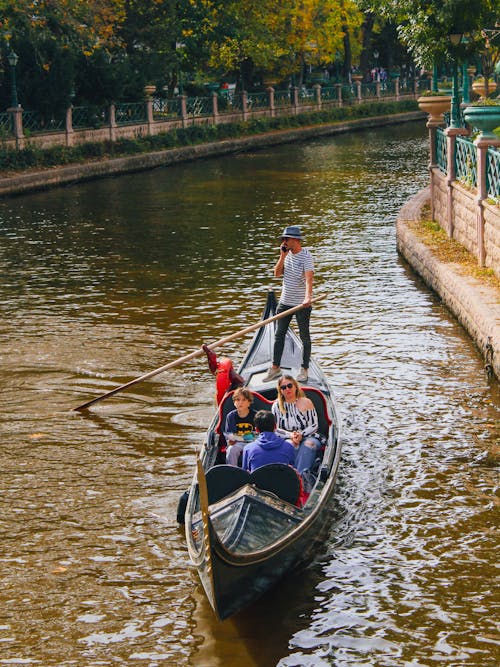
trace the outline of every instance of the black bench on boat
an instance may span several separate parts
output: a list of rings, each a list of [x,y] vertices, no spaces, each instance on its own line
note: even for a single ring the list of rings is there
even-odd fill
[[[251,482],[261,489],[273,493],[283,500],[295,505],[299,498],[301,487],[299,477],[297,471],[290,466],[282,463],[271,463],[258,468],[251,473]]]
[[[226,464],[221,464],[214,466],[207,471],[206,478],[208,497],[209,504],[215,503],[234,492],[246,484],[250,483],[251,476],[249,472],[241,468]]]
[[[290,466],[280,463],[271,463],[256,469],[251,473],[238,467],[224,464],[214,466],[207,471],[206,478],[209,505],[215,503],[236,491],[247,484],[252,484],[260,489],[271,492],[283,500],[295,505],[300,495],[300,481],[297,472]]]

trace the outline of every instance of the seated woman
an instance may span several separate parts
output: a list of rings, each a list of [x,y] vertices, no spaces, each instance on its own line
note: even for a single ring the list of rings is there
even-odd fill
[[[276,434],[290,442],[296,450],[295,468],[301,473],[312,468],[317,455],[321,447],[321,442],[317,434],[318,430],[318,416],[313,404],[300,387],[295,378],[289,375],[283,375],[279,378],[277,386],[278,397],[271,407],[276,420]]]
[[[224,436],[228,445],[226,453],[226,463],[237,466],[246,442],[251,442],[253,438],[255,411],[251,406],[253,399],[251,391],[245,388],[237,388],[232,397],[235,409],[228,413],[226,420],[224,431]]]

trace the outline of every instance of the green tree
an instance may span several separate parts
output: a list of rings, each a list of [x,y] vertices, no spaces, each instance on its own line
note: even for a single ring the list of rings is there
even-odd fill
[[[400,37],[407,46],[418,64],[429,69],[435,62],[448,58],[453,51],[449,37],[453,33],[463,33],[468,39],[452,54],[464,56],[477,53],[486,48],[484,28],[492,28],[499,21],[499,0],[381,0],[372,3],[372,10],[381,14],[397,23]]]
[[[116,28],[124,17],[123,0],[0,0],[0,33],[2,37],[2,62],[4,66],[4,91],[8,87],[5,81],[5,62],[8,51],[12,48],[19,56],[18,69],[19,99],[24,107],[47,112],[66,106],[71,97],[76,77],[76,66],[80,57],[89,57],[98,52],[115,48],[118,42]]]

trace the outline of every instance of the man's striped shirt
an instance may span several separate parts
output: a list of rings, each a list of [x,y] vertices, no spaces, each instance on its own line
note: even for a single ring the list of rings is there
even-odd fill
[[[302,248],[300,252],[293,254],[291,251],[287,253],[284,263],[283,286],[280,302],[291,307],[302,304],[305,298],[306,289],[305,272],[314,270],[314,265],[312,256],[310,252],[307,248]]]

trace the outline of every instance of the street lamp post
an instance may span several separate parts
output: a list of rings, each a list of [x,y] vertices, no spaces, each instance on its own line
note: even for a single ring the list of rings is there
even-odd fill
[[[11,49],[8,55],[8,60],[11,72],[11,105],[14,109],[18,107],[18,102],[17,93],[16,80],[15,69],[18,62],[18,57],[16,53]]]
[[[455,128],[461,128],[460,115],[460,102],[459,97],[458,74],[458,70],[457,55],[453,53],[452,94],[450,113],[450,127]],[[462,33],[450,33],[449,39],[454,51],[462,41]]]

